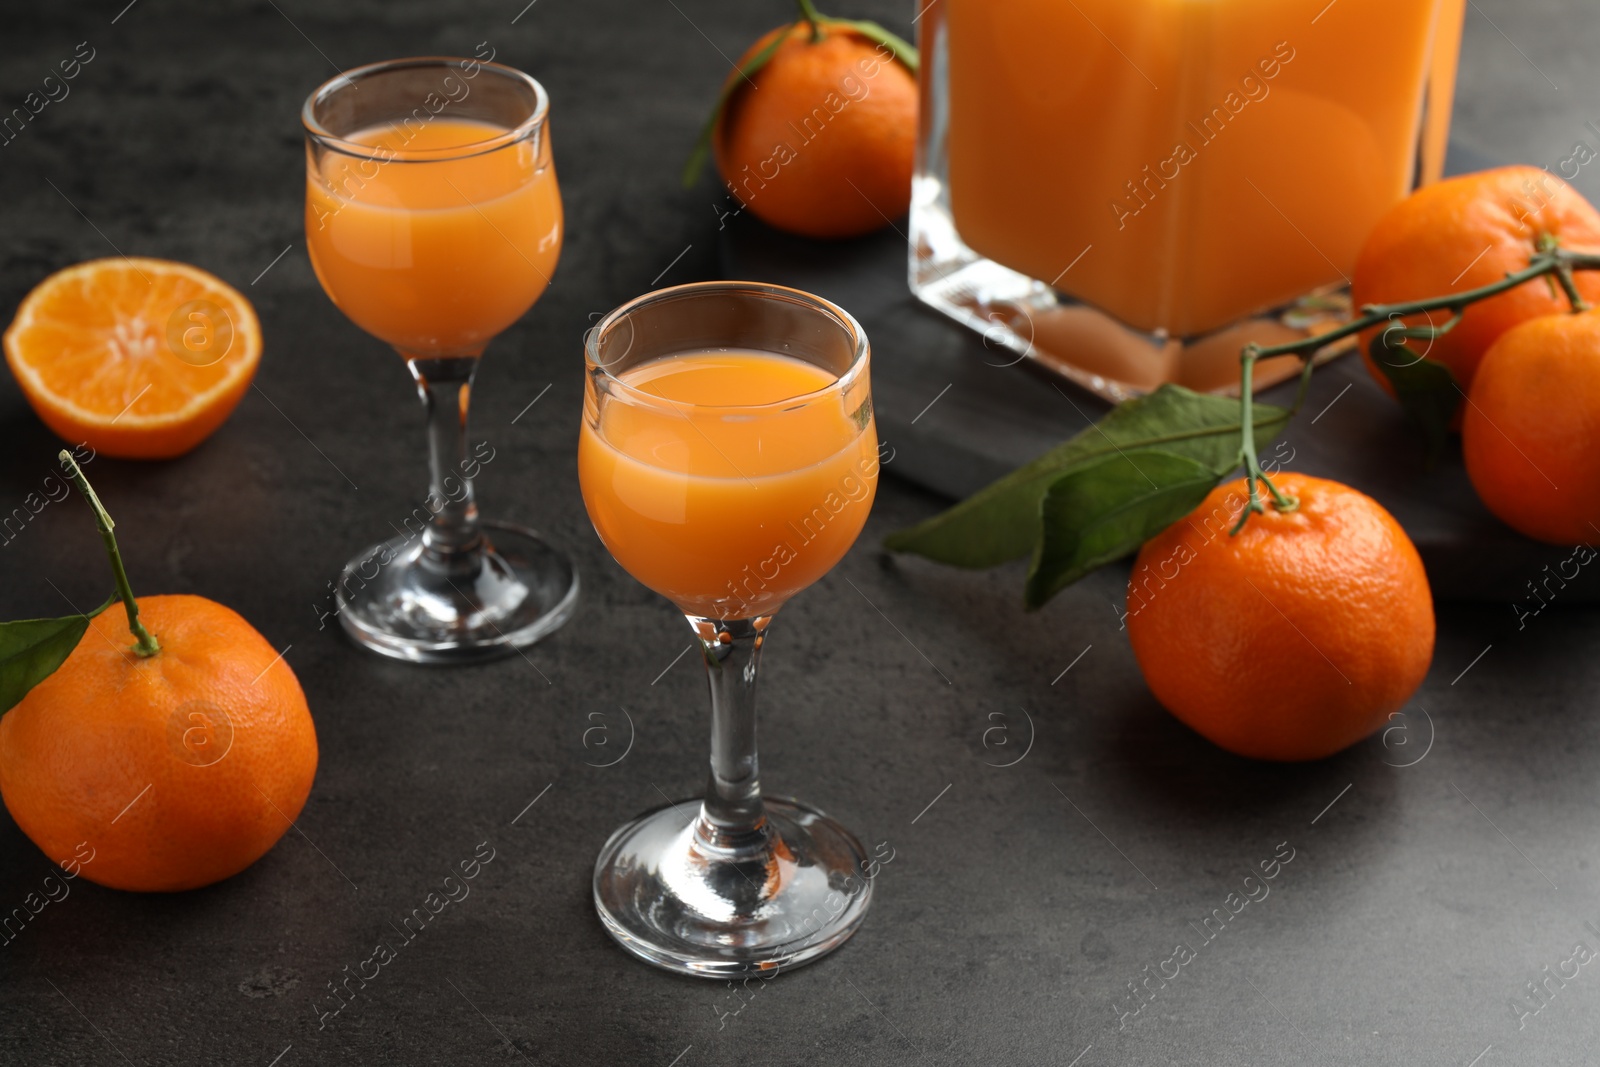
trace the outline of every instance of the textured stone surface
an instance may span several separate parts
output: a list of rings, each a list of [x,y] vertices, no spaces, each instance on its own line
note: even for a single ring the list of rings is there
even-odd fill
[[[837,955],[741,999],[725,986],[656,974],[612,946],[590,910],[589,865],[609,830],[642,809],[699,787],[706,745],[703,689],[681,621],[611,564],[584,519],[573,464],[581,369],[578,338],[592,315],[650,287],[715,272],[715,192],[679,190],[676,171],[731,57],[786,8],[731,0],[538,0],[512,25],[522,3],[177,3],[95,4],[9,6],[0,19],[0,101],[17,102],[84,39],[97,50],[66,98],[0,152],[0,305],[11,307],[46,270],[118,249],[196,261],[243,287],[259,307],[269,345],[256,390],[211,443],[162,466],[96,460],[89,471],[116,518],[133,579],[144,592],[203,592],[242,611],[286,654],[310,695],[323,751],[318,781],[297,829],[252,870],[211,889],[170,897],[127,896],[78,882],[0,949],[0,1064],[127,1064],[808,1063],[1454,1063],[1590,1063],[1600,979],[1586,966],[1520,1031],[1506,1001],[1581,940],[1600,949],[1594,822],[1598,616],[1553,605],[1518,631],[1510,606],[1442,610],[1436,665],[1399,733],[1310,767],[1264,767],[1222,755],[1170,719],[1146,693],[1116,620],[1119,574],[1093,576],[1034,617],[1019,612],[1020,570],[968,574],[880,558],[882,533],[932,513],[939,502],[886,478],[867,535],[839,569],[784,613],[768,660],[762,736],[766,786],[812,800],[895,853],[861,934]],[[571,233],[554,287],[529,317],[490,350],[476,404],[477,433],[497,450],[480,483],[489,513],[535,524],[578,560],[586,590],[574,622],[523,657],[465,671],[408,668],[361,653],[316,622],[329,577],[420,495],[424,446],[409,382],[394,356],[343,319],[319,291],[303,253],[298,105],[332,69],[397,54],[468,53],[483,39],[548,85]],[[1458,139],[1489,157],[1556,164],[1569,153],[1600,90],[1600,27],[1587,0],[1479,0],[1469,12]],[[108,579],[87,515],[77,502],[51,505],[0,551],[0,609],[9,617],[55,613],[103,595]],[[319,1000],[483,841],[496,858],[349,1006],[319,1029]],[[0,503],[8,510],[46,477],[56,447],[7,380],[0,382]],[[0,816],[0,911],[40,886],[48,862]],[[1296,851],[1276,879],[1203,948],[1197,927],[1283,841]],[[1200,951],[1121,1032],[1113,1003],[1184,941]],[[854,8],[906,28],[911,5],[874,0]],[[604,753],[582,745],[596,714],[614,731]],[[631,752],[604,769],[628,737],[622,707],[637,727]]]

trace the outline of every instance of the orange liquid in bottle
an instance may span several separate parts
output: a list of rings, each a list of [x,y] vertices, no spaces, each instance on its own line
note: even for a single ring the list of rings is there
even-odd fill
[[[393,155],[385,161],[326,152],[320,168],[308,172],[307,231],[311,261],[321,283],[340,310],[363,329],[409,354],[428,356],[472,355],[526,312],[549,284],[562,246],[563,214],[546,130],[531,138],[485,153],[440,161],[417,156],[420,151],[461,148],[506,132],[500,127],[473,121],[436,117],[423,126],[375,126],[345,139]]]
[[[943,0],[948,38],[949,188],[954,218],[965,242],[983,255],[1056,287],[1142,330],[1164,329],[1179,337],[1203,333],[1345,278],[1378,215],[1408,193],[1416,179],[1436,180],[1442,167],[1465,0],[1340,0],[1325,7],[1271,0]],[[1421,144],[1421,174],[1413,171]]]
[[[869,407],[847,412],[845,397],[833,392],[807,402],[799,397],[828,387],[835,379],[828,371],[797,359],[766,352],[719,350],[657,359],[634,366],[618,376],[625,385],[663,401],[646,406],[615,398],[602,401],[598,427],[586,412],[579,443],[579,478],[591,522],[613,556],[634,577],[693,615],[731,619],[769,613],[831,569],[852,545],[864,524],[875,493],[879,463],[875,430]],[[744,405],[776,404],[797,397],[787,410],[754,412]]]

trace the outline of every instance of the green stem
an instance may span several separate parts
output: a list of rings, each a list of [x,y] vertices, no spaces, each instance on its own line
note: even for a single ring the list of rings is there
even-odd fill
[[[821,23],[822,17],[816,9],[812,0],[797,0],[797,4],[801,17],[810,24],[811,32],[811,41],[815,43],[823,39],[823,35]]]
[[[1503,279],[1478,288],[1444,296],[1394,304],[1365,306],[1360,317],[1331,331],[1284,344],[1258,348],[1258,359],[1281,355],[1297,355],[1307,359],[1322,348],[1393,318],[1400,318],[1435,310],[1449,310],[1456,315],[1468,305],[1499,294],[1542,276],[1577,270],[1600,270],[1600,254],[1571,252],[1559,250],[1535,255],[1526,269],[1506,275]],[[1576,311],[1583,302],[1579,296],[1573,305]]]
[[[132,650],[141,657],[149,657],[160,651],[160,641],[138,620],[139,608],[130,585],[113,531],[114,523],[74,459],[65,449],[57,454],[68,478],[84,497],[93,511],[113,569],[117,590],[123,601],[130,631],[137,640]]]
[[[1241,408],[1241,460],[1246,469],[1248,492],[1248,503],[1230,533],[1237,534],[1243,527],[1251,514],[1265,513],[1259,493],[1258,484],[1265,485],[1272,497],[1275,507],[1281,512],[1289,512],[1298,507],[1298,501],[1281,493],[1260,466],[1254,437],[1253,370],[1262,350],[1254,344],[1247,344],[1241,352],[1241,394],[1245,399]]]
[[[1359,317],[1331,331],[1274,346],[1245,345],[1241,352],[1241,462],[1245,468],[1249,500],[1232,532],[1242,529],[1251,514],[1265,512],[1257,485],[1265,485],[1279,511],[1293,510],[1297,502],[1283,495],[1259,466],[1253,431],[1253,368],[1258,359],[1294,354],[1305,361],[1293,410],[1297,412],[1305,397],[1315,354],[1323,348],[1385,322],[1438,310],[1448,310],[1453,317],[1441,327],[1405,327],[1404,336],[1431,340],[1446,333],[1459,322],[1466,307],[1541,277],[1553,277],[1564,291],[1575,313],[1590,308],[1578,291],[1572,274],[1576,270],[1600,270],[1600,254],[1565,251],[1549,242],[1541,243],[1525,269],[1507,274],[1503,279],[1469,290],[1438,297],[1384,305],[1366,305]]]
[[[1563,264],[1557,268],[1555,277],[1565,294],[1574,313],[1581,312],[1589,309],[1591,305],[1584,299],[1577,289],[1573,273],[1573,267],[1569,264]]]

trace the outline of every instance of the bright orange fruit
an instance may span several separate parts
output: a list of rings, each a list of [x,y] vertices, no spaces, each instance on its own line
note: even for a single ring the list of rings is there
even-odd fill
[[[1490,348],[1479,367],[1463,417],[1463,449],[1468,474],[1483,503],[1508,525],[1537,540],[1569,545],[1600,542],[1600,396],[1600,310],[1576,314],[1558,314],[1532,320],[1509,330]]]
[[[117,602],[96,617],[69,658],[0,719],[0,794],[17,825],[51,860],[63,865],[92,853],[80,873],[98,884],[125,890],[170,891],[199,887],[233,875],[265,854],[297,818],[307,798],[317,766],[318,747],[306,700],[292,670],[271,645],[239,615],[221,604],[193,595],[139,597],[139,619],[157,636],[162,648],[148,658],[133,654],[124,606]]]
[[[813,40],[808,22],[782,26],[761,37],[738,61],[739,69],[781,34],[786,37],[766,65],[733,92],[714,132],[712,145],[717,167],[727,187],[753,213],[774,227],[805,236],[838,239],[879,230],[909,208],[917,131],[917,79],[883,47],[853,29],[823,21],[820,40]],[[728,84],[745,80],[735,70]]]
[[[1423,187],[1388,211],[1373,228],[1362,249],[1352,278],[1351,295],[1356,306],[1421,300],[1483,286],[1527,266],[1541,236],[1555,237],[1570,250],[1600,252],[1600,213],[1563,180],[1533,166],[1509,166],[1452,178]],[[1464,391],[1469,390],[1479,363],[1491,345],[1506,330],[1530,319],[1568,309],[1567,300],[1542,277],[1469,307],[1459,325],[1433,342],[1412,341],[1413,349],[1449,366]],[[1600,273],[1582,272],[1575,276],[1580,291],[1590,302],[1600,302]],[[1393,392],[1387,378],[1372,362],[1369,347],[1377,328],[1362,334],[1362,353],[1369,370],[1387,392]],[[1403,320],[1409,325],[1427,325],[1430,317],[1421,314]],[[1449,320],[1448,312],[1434,312],[1430,322],[1437,327]]]
[[[1238,535],[1229,535],[1248,493],[1243,480],[1217,487],[1195,512],[1144,544],[1130,578],[1126,624],[1137,660],[1153,694],[1176,717],[1227,751],[1258,759],[1297,761],[1326,757],[1371,734],[1406,703],[1426,675],[1434,647],[1435,620],[1430,589],[1418,552],[1396,521],[1374,500],[1340,483],[1296,474],[1280,474],[1273,481],[1299,504],[1294,511],[1254,514]]]
[[[89,261],[51,275],[26,296],[4,338],[6,360],[21,389],[42,421],[68,444],[87,443],[95,452],[123,458],[169,458],[189,451],[217,429],[239,403],[257,368],[262,344],[258,320],[248,300],[225,282],[193,266],[157,259],[120,257]]]

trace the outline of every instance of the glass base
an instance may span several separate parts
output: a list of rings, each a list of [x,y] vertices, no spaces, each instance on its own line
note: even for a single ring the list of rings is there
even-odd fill
[[[420,535],[401,536],[368,547],[345,566],[336,585],[338,618],[346,633],[359,644],[388,657],[421,663],[464,663],[502,657],[537,642],[567,622],[575,607],[580,583],[570,561],[527,528],[488,520],[482,524],[484,549],[480,561],[449,568],[427,556]]]
[[[1142,332],[1031,277],[994,262],[967,246],[956,229],[943,183],[936,175],[925,173],[915,179],[911,218],[909,280],[912,291],[922,302],[981,334],[992,365],[1003,366],[1029,359],[1113,403],[1144,394],[1169,381],[1202,392],[1238,393],[1240,349],[1246,344],[1275,345],[1299,340],[1350,321],[1351,309],[1347,288],[1332,286],[1309,293],[1295,301],[1198,336],[1177,337],[1161,331]],[[1262,361],[1256,366],[1254,382],[1257,391],[1293,376],[1303,366],[1297,357],[1286,356]],[[1351,349],[1354,339],[1324,348],[1315,361],[1321,363]]]
[[[848,830],[819,811],[787,799],[765,798],[766,827],[744,848],[714,848],[695,832],[703,811],[700,800],[687,800],[652,811],[619,828],[604,845],[596,864],[593,885],[596,908],[609,933],[631,954],[668,971],[713,978],[755,975],[769,977],[827,955],[850,937],[863,919],[873,891],[865,850]]]

